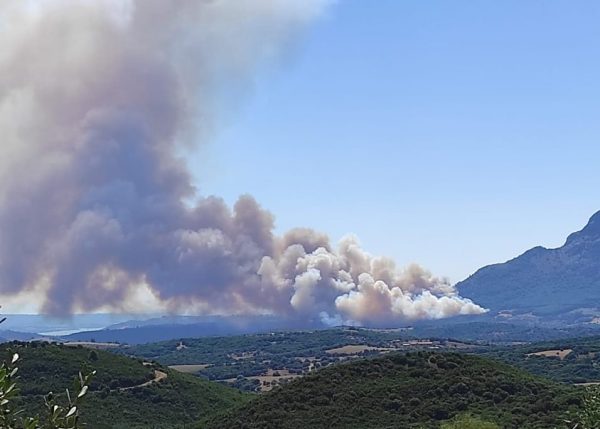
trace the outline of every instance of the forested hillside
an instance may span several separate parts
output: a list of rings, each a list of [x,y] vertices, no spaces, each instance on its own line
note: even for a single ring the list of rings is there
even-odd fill
[[[494,361],[478,357],[451,353],[445,354],[418,352],[409,354],[396,354],[370,359],[361,360],[326,368],[259,397],[235,411],[209,419],[205,426],[210,429],[253,428],[392,428],[433,428],[457,415],[468,413],[496,423],[504,428],[540,428],[563,427],[568,411],[576,409],[580,403],[580,391],[570,386],[556,384],[530,375],[522,371]]]
[[[533,374],[540,375],[559,382],[570,383],[591,383],[600,382],[600,336],[541,342],[517,346],[503,347],[495,347],[477,350],[481,355],[495,358],[503,361],[513,366],[521,368]]]
[[[65,389],[71,387],[80,370],[96,372],[82,407],[83,421],[92,429],[155,428],[183,428],[195,424],[201,419],[245,401],[247,397],[239,391],[186,374],[182,374],[156,364],[149,364],[139,360],[116,355],[105,351],[43,343],[7,343],[0,347],[3,360],[15,353],[20,355],[18,384],[21,394],[19,405],[25,409],[27,415],[45,413],[43,395],[53,391],[60,401],[65,398]]]
[[[476,345],[454,341],[427,339],[416,339],[411,336],[411,329],[406,328],[383,330],[345,327],[326,330],[289,332],[278,332],[239,336],[192,338],[113,349],[115,352],[152,360],[213,380],[224,381],[247,390],[269,390],[272,386],[323,367],[353,359],[401,350],[406,351],[435,349],[456,350],[468,350]]]

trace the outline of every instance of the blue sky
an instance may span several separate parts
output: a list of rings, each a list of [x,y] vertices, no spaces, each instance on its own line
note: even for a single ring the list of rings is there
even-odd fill
[[[582,227],[593,212],[600,210],[598,161],[600,157],[600,3],[593,1],[462,1],[340,0],[309,28],[280,63],[263,71],[241,104],[229,109],[214,137],[191,162],[201,193],[221,195],[231,203],[242,193],[250,193],[276,216],[279,233],[296,226],[309,226],[329,234],[335,242],[346,233],[355,233],[370,252],[394,257],[400,266],[415,261],[457,282],[485,264],[504,261],[536,245],[561,246],[567,234]]]

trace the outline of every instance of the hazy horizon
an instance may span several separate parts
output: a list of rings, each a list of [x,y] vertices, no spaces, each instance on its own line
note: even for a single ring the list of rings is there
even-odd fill
[[[594,138],[598,126],[591,116],[597,102],[599,61],[593,54],[599,8],[592,1],[577,4],[508,1],[501,4],[379,2],[376,8],[354,1],[170,3],[117,0],[87,3],[65,0],[52,3],[7,1],[1,8],[0,121],[6,136],[0,148],[0,293],[6,312],[61,314],[84,313],[273,314],[327,324],[381,324],[486,313],[485,308],[461,296],[453,285],[483,266],[506,261],[535,246],[557,247],[599,209],[592,198],[597,187]]]

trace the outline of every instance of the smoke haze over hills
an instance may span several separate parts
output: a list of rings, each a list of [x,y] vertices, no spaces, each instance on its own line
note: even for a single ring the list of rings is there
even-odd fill
[[[94,2],[8,0],[0,4],[0,128],[4,132],[0,152],[0,292],[4,297],[27,293],[39,300],[41,312],[56,315],[93,311],[130,311],[142,308],[201,314],[273,314],[328,323],[389,323],[399,320],[432,319],[485,312],[483,308],[460,296],[448,282],[415,265],[400,271],[390,259],[370,256],[353,237],[344,238],[336,249],[325,235],[302,227],[277,237],[273,232],[274,218],[249,195],[242,196],[231,209],[219,197],[198,195],[181,153],[206,140],[212,125],[215,101],[229,83],[251,82],[256,66],[272,60],[329,4],[323,0],[231,0],[215,1],[109,0]]]

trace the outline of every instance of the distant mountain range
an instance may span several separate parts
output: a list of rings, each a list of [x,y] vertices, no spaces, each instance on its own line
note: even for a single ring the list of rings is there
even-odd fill
[[[555,249],[536,247],[505,263],[492,265],[482,268],[465,280],[456,285],[460,294],[491,310],[490,315],[500,319],[529,321],[550,320],[555,322],[574,324],[600,322],[600,212],[597,212],[583,229],[570,235],[563,246]]]
[[[305,321],[284,319],[274,316],[165,316],[142,321],[137,320],[116,324],[104,329],[79,332],[68,335],[63,335],[56,338],[65,341],[117,342],[127,344],[139,344],[174,339],[213,336],[224,336],[266,332],[282,330],[292,330],[312,328],[323,328],[322,325],[311,324]]]
[[[465,316],[437,321],[414,322],[416,336],[449,337],[478,341],[487,339],[501,342],[561,338],[574,335],[573,329],[596,334],[600,331],[600,212],[597,212],[583,229],[570,235],[563,246],[555,249],[536,247],[507,262],[486,266],[456,285],[460,294],[489,309],[489,314],[482,316]],[[282,330],[321,329],[326,328],[316,322],[283,319],[275,316],[185,316],[169,315],[83,314],[64,318],[50,318],[40,315],[10,315],[0,327],[0,342],[13,340],[52,339],[60,341],[92,341],[136,344],[182,338],[247,334]]]
[[[65,335],[80,331],[102,329],[119,323],[126,322],[134,323],[136,320],[152,318],[157,316],[150,314],[128,314],[106,313],[93,313],[91,314],[77,314],[60,317],[55,317],[37,314],[2,314],[7,319],[0,326],[1,330],[17,331],[21,332],[42,334],[43,335]]]

